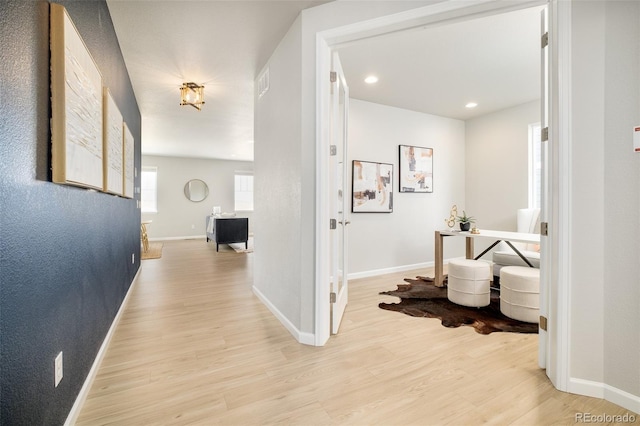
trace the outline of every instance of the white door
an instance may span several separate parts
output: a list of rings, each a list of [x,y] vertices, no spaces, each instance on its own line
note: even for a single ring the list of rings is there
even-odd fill
[[[349,223],[347,209],[347,143],[348,106],[349,93],[338,55],[335,51],[332,56],[331,91],[331,143],[330,170],[331,237],[331,334],[337,334],[345,311],[348,299],[347,260],[347,227]]]
[[[541,224],[549,223],[549,214],[551,210],[549,203],[549,184],[548,141],[550,133],[549,128],[549,48],[548,37],[549,31],[548,9],[546,6],[541,13],[541,127],[542,131],[541,144],[541,168],[540,199],[541,209],[540,216]],[[548,238],[545,233],[541,231],[540,295],[540,309],[541,323],[548,319],[550,272],[550,264],[551,248],[548,243]],[[539,331],[539,364],[540,368],[546,368],[549,355],[547,326],[541,324]]]

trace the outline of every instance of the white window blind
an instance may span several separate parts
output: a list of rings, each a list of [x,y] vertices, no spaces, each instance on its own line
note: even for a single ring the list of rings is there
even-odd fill
[[[157,167],[143,167],[141,174],[141,209],[143,213],[157,213]]]
[[[253,211],[253,175],[245,174],[235,174],[235,211]]]

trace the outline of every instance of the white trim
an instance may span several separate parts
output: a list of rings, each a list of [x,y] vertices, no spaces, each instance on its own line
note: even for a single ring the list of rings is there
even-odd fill
[[[600,382],[576,378],[569,378],[567,392],[573,393],[586,396],[603,399],[604,397],[604,384]]]
[[[280,312],[278,308],[270,302],[268,298],[256,287],[252,286],[253,292],[260,300],[281,323],[294,337],[299,343],[310,345],[315,345],[315,338],[314,334],[300,331],[294,324],[290,322],[286,316]]]
[[[330,241],[329,222],[330,218],[329,187],[329,147],[330,143],[328,126],[323,126],[323,123],[329,123],[329,97],[330,85],[329,78],[320,78],[329,75],[331,52],[327,43],[321,35],[316,34],[316,62],[317,66],[316,75],[316,172],[319,177],[316,181],[316,238],[315,317],[315,346],[322,346],[327,342],[330,336]]]
[[[165,241],[180,240],[201,239],[205,239],[206,241],[207,236],[205,235],[196,235],[194,236],[189,236],[167,237],[161,237],[151,238],[147,239],[151,242],[154,241]]]
[[[139,267],[120,307],[108,331],[98,352],[87,377],[68,415],[64,424],[66,426],[74,425],[77,421],[78,417],[90,391],[100,366],[106,354],[109,345],[125,309],[142,268]]]
[[[640,397],[606,384],[599,382],[575,378],[570,378],[567,391],[573,393],[597,398],[604,399],[631,411],[635,413],[640,413]]]
[[[630,393],[606,384],[603,385],[604,393],[604,399],[631,411],[635,413],[640,414],[640,396],[634,395]]]
[[[348,280],[356,279],[365,278],[389,274],[393,273],[406,271],[420,269],[429,268],[434,266],[434,262],[433,261],[429,262],[426,262],[415,264],[404,265],[398,266],[365,271],[348,274]]]
[[[549,308],[548,350],[547,375],[558,390],[567,391],[570,375],[569,371],[571,318],[571,220],[571,128],[572,124],[571,115],[571,1],[552,0],[550,4],[550,45],[551,49],[550,62],[551,77],[550,122],[550,177],[551,193],[549,198],[551,204],[550,217],[549,246],[551,251],[550,262],[551,282],[556,283],[549,288]]]
[[[539,0],[515,2],[506,2],[498,0],[478,0],[458,1],[452,0],[401,12],[316,33],[316,278],[316,303],[315,322],[316,345],[320,346],[325,344],[329,337],[329,323],[327,316],[330,310],[329,296],[329,232],[328,228],[329,216],[327,197],[329,177],[328,172],[328,155],[330,142],[328,137],[329,117],[328,113],[329,97],[329,79],[325,77],[330,69],[331,48],[339,45],[397,32],[454,22],[547,4],[549,0]]]
[[[430,5],[372,19],[324,31],[319,34],[326,43],[331,46],[339,45],[414,29],[424,28],[430,25],[437,24],[452,23],[474,18],[508,12],[546,4],[548,0],[529,0],[514,2],[508,2],[496,0],[449,0]]]

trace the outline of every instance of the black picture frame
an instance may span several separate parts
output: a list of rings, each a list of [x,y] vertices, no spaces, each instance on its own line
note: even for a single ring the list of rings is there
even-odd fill
[[[402,193],[433,193],[433,148],[422,147],[407,145],[399,145],[399,191]]]

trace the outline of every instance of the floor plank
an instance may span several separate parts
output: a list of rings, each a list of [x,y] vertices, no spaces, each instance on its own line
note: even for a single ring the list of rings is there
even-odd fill
[[[437,319],[416,318],[377,308],[378,303],[398,301],[395,297],[380,295],[380,291],[391,290],[406,277],[434,274],[428,269],[350,281],[350,302],[339,334],[321,348],[299,345],[251,291],[253,253],[216,252],[214,244],[197,240],[165,241],[161,259],[145,260],[121,320],[78,419],[77,425],[237,425],[270,424],[331,425],[474,425],[478,424],[521,425],[574,424],[576,412],[617,415],[628,411],[606,401],[558,392],[537,366],[537,335],[502,333],[479,335],[471,327],[444,328]]]

